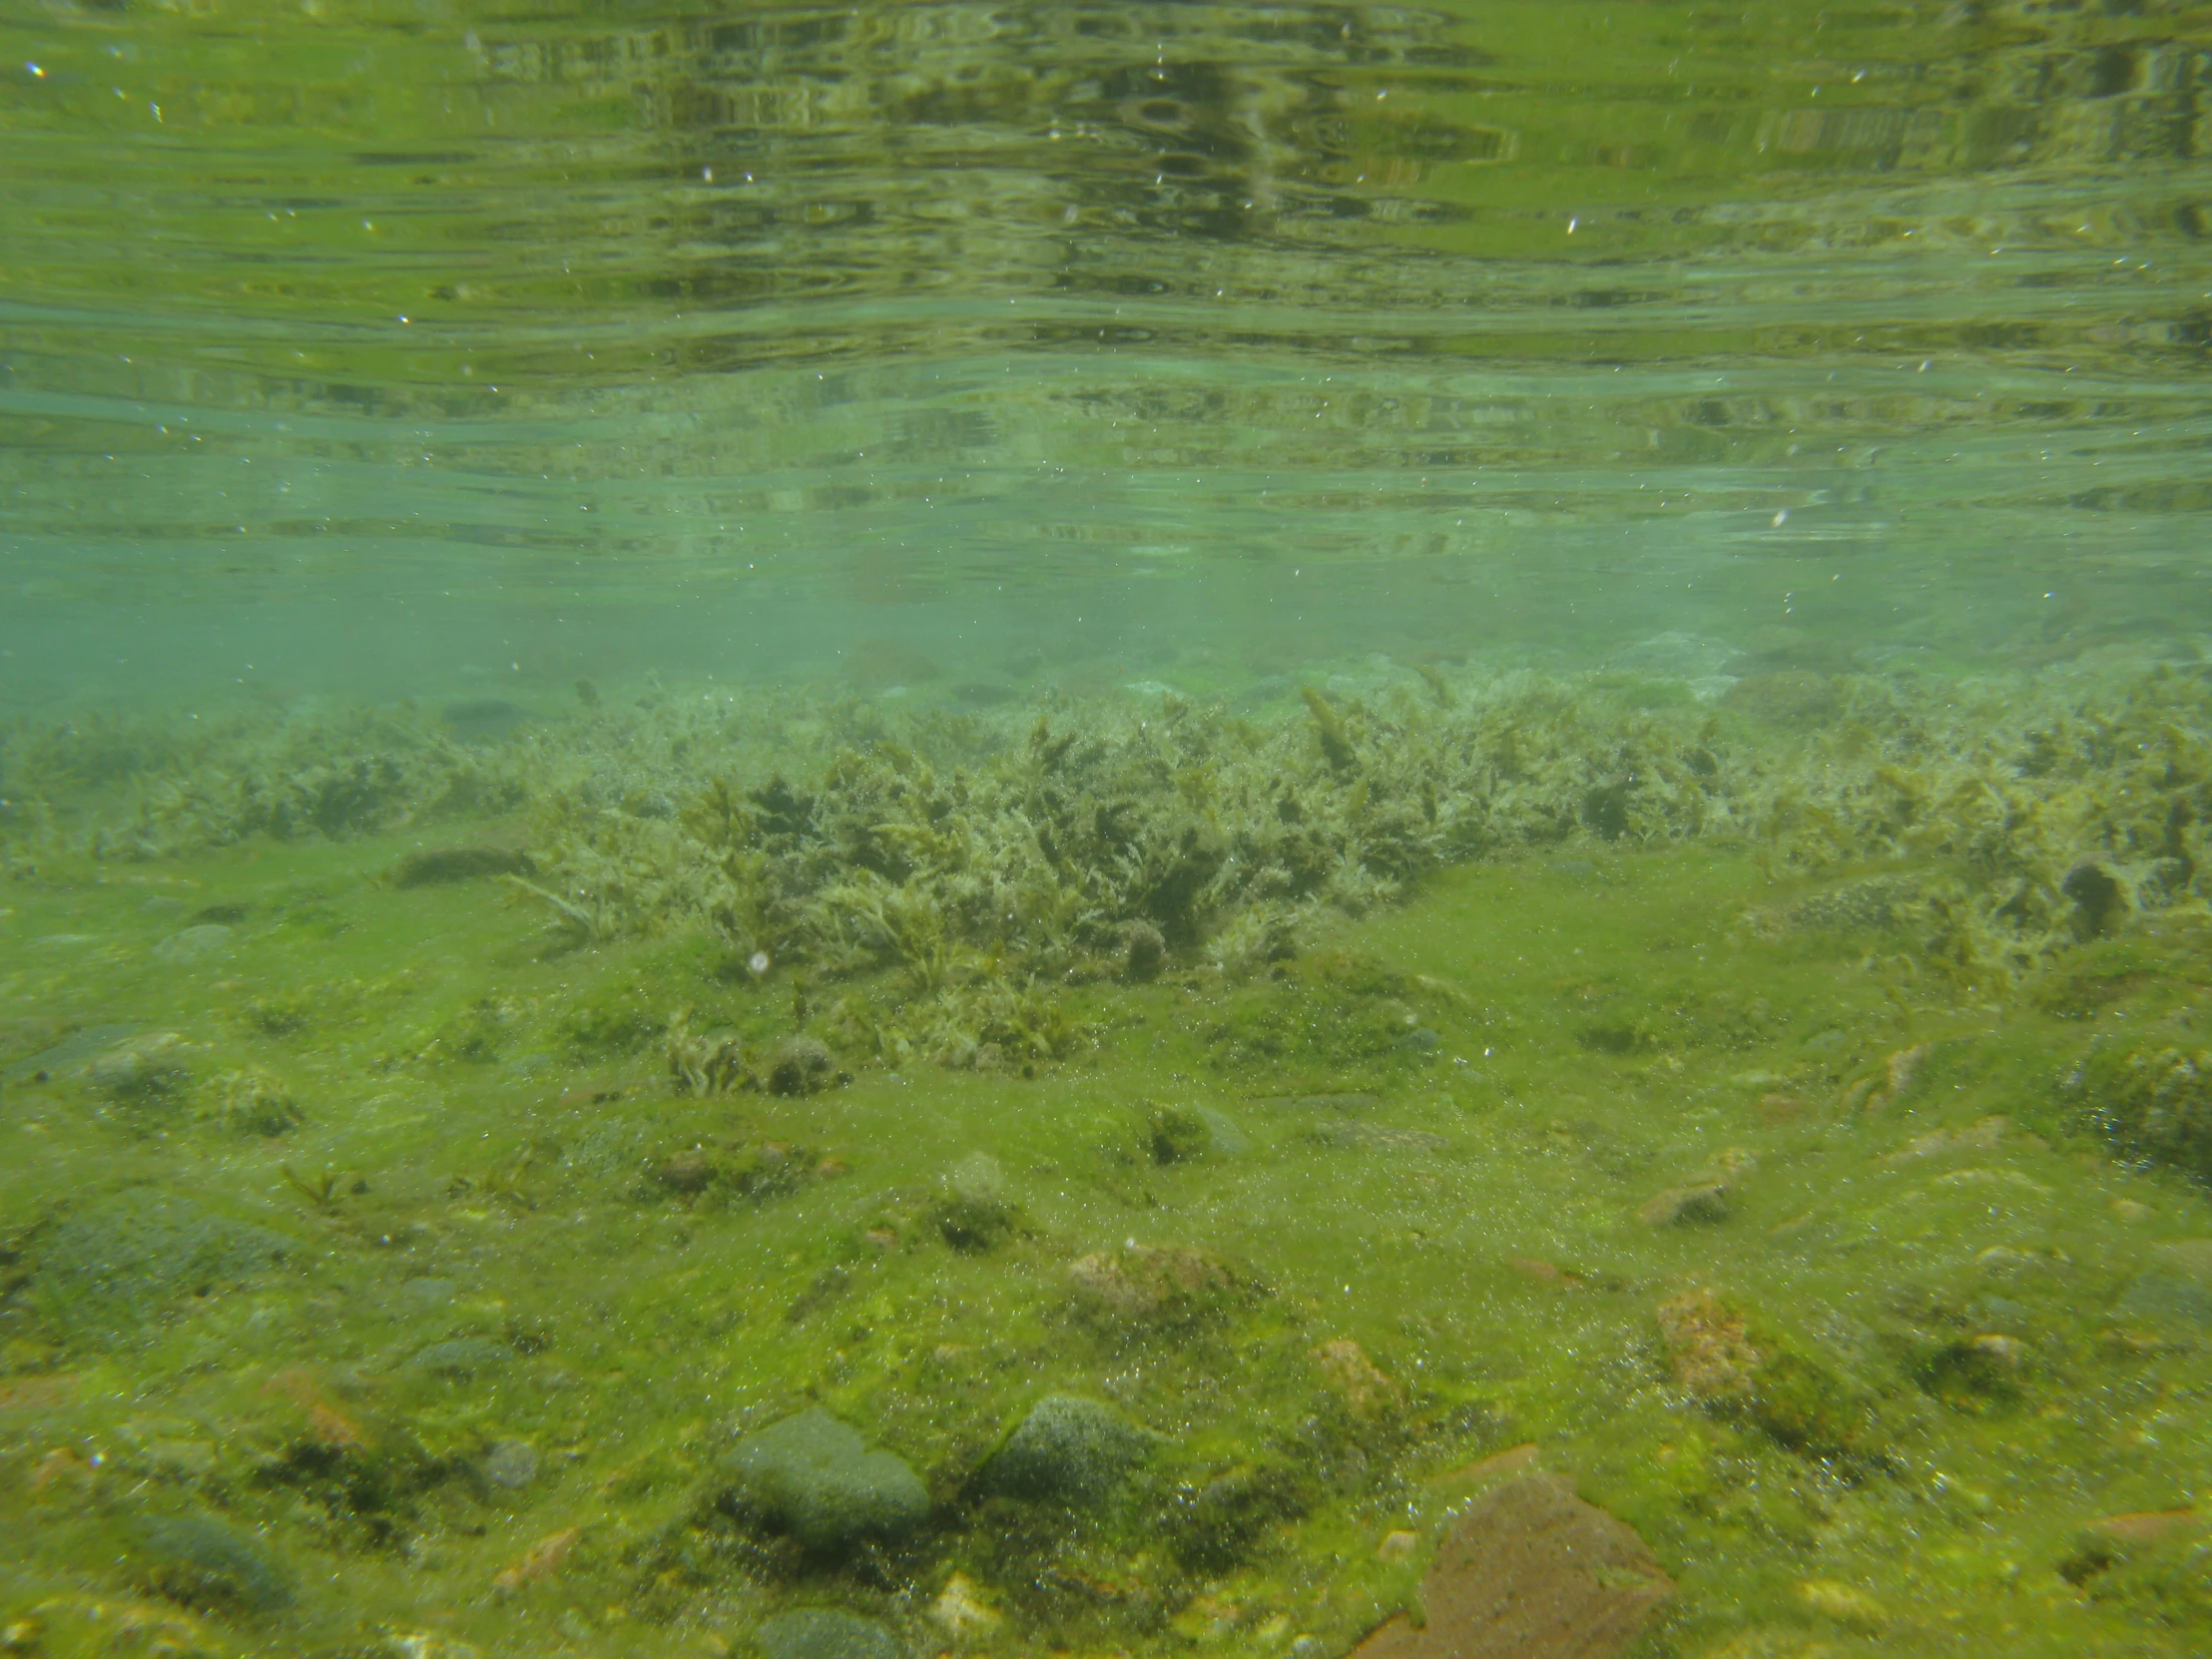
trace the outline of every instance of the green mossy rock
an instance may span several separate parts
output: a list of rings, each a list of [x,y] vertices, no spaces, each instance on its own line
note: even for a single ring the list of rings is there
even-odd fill
[[[206,1514],[140,1515],[125,1523],[129,1563],[134,1574],[157,1594],[187,1605],[231,1611],[268,1612],[289,1606],[293,1595],[284,1573],[255,1540],[224,1522]]]
[[[905,1649],[888,1627],[876,1620],[837,1608],[802,1608],[777,1615],[763,1622],[753,1637],[764,1659],[905,1659]]]
[[[2212,1051],[2169,1048],[2125,1053],[2098,1051],[2081,1069],[2079,1081],[2091,1123],[2123,1154],[2170,1167],[2212,1183]]]
[[[177,1297],[227,1288],[295,1259],[302,1247],[278,1232],[223,1216],[190,1199],[149,1187],[134,1187],[65,1214],[39,1243],[33,1294],[51,1321],[80,1334],[122,1334],[146,1323]]]
[[[1312,1508],[1315,1498],[1314,1481],[1308,1472],[1283,1462],[1238,1465],[1199,1485],[1187,1487],[1179,1495],[1167,1519],[1168,1538],[1177,1560],[1190,1571],[1217,1575],[1240,1565],[1257,1551],[1266,1535],[1281,1522],[1298,1519]]]
[[[1127,1420],[1110,1406],[1078,1395],[1050,1395],[1038,1401],[992,1455],[982,1471],[989,1491],[1040,1501],[1079,1505],[1097,1502],[1150,1454],[1157,1437]]]
[[[838,1553],[867,1541],[894,1542],[913,1532],[927,1516],[931,1504],[925,1487],[905,1460],[882,1448],[872,1448],[856,1431],[818,1408],[786,1418],[742,1438],[724,1462],[723,1507],[791,1536],[812,1553]]]

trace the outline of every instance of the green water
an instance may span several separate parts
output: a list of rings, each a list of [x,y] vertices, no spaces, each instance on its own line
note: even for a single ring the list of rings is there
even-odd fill
[[[125,2],[0,10],[0,1653],[752,1657],[1550,1654],[1469,1642],[1452,1552],[1552,1475],[1640,1538],[1635,1568],[1562,1573],[1576,1607],[1649,1602],[1591,1654],[1710,1659],[1968,1653],[2185,1657],[2212,1649],[2212,1094],[2207,484],[2212,12],[2193,5],[903,6],[809,10]]]

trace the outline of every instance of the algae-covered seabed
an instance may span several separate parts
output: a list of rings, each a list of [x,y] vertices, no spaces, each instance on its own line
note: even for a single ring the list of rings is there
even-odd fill
[[[780,1607],[840,1604],[886,1620],[913,1650],[1340,1653],[1412,1595],[1438,1530],[1516,1446],[1637,1527],[1679,1585],[1644,1654],[2203,1653],[2212,1631],[2193,1514],[2212,1450],[2201,1364],[2212,1307],[2194,1042],[2212,927],[2192,889],[2211,696],[2195,669],[2163,667],[2033,686],[1752,680],[1710,704],[1665,681],[1527,682],[1435,673],[1235,714],[1186,705],[883,714],[858,701],[608,696],[562,714],[409,711],[255,725],[172,761],[128,724],[17,731],[10,766],[20,831],[0,897],[8,1042],[0,1190],[0,1499],[7,1652],[721,1654]],[[909,1462],[930,1489],[929,1521],[896,1542],[803,1553],[726,1502],[731,1440],[814,1402]],[[1073,1508],[1008,1493],[988,1477],[992,1447],[1043,1395],[1103,1399],[1158,1437],[1120,1485]],[[1000,921],[954,901],[1011,801],[1069,899]],[[1337,862],[1288,885],[1230,879],[1294,829]],[[595,794],[575,780],[618,753],[628,781]]]

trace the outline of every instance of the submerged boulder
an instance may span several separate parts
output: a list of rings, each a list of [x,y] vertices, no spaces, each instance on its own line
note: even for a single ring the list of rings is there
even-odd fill
[[[855,1430],[817,1407],[780,1420],[741,1438],[723,1463],[723,1508],[792,1537],[812,1553],[837,1553],[866,1542],[894,1542],[913,1532],[928,1516],[929,1494],[911,1467],[894,1453],[871,1445]]]
[[[1099,1401],[1072,1395],[1051,1395],[1039,1400],[990,1457],[983,1470],[987,1488],[1007,1495],[1074,1506],[1099,1501],[1150,1453],[1158,1438]]]

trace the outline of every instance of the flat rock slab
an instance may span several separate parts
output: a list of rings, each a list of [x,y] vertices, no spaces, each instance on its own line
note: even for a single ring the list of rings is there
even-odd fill
[[[1577,1497],[1568,1481],[1533,1471],[1510,1480],[1477,1502],[1447,1535],[1422,1584],[1425,1623],[1417,1628],[1402,1613],[1382,1625],[1355,1650],[1354,1659],[1609,1659],[1629,1646],[1674,1586],[1632,1528]]]

